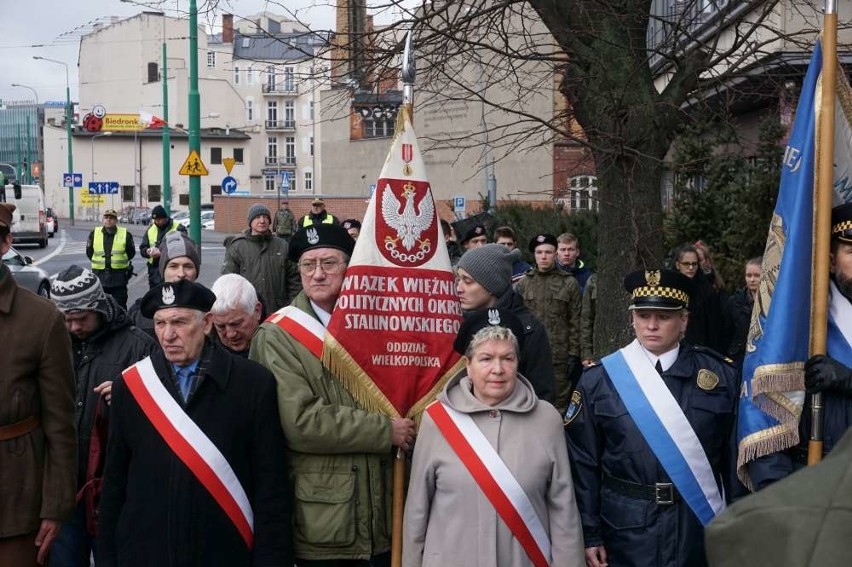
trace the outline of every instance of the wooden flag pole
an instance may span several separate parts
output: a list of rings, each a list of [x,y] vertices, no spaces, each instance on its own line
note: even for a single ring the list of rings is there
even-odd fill
[[[406,463],[404,450],[398,448],[394,459],[393,476],[392,533],[391,567],[402,567],[402,545],[405,477]],[[407,112],[412,124],[414,120],[414,106],[413,95],[416,70],[412,46],[412,34],[410,30],[406,37],[402,58],[401,71],[403,86],[403,112]]]
[[[814,219],[813,279],[812,283],[811,312],[810,355],[826,354],[828,305],[830,240],[830,225],[832,202],[834,162],[835,109],[837,62],[837,17],[835,0],[826,0],[822,40],[823,53],[821,98],[819,111],[818,168]],[[822,393],[817,393],[810,396],[811,413],[810,434],[808,446],[808,465],[818,464],[822,459],[824,418]]]

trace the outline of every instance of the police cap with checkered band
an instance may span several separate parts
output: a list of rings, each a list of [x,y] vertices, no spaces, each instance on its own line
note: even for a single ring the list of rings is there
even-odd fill
[[[658,269],[656,270],[638,270],[627,275],[624,280],[624,288],[631,296],[629,309],[655,309],[674,310],[687,308],[692,288],[692,282],[690,278],[680,272],[669,269]]]

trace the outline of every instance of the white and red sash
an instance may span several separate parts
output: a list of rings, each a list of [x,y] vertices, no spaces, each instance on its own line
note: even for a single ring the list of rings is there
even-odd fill
[[[318,358],[322,358],[324,340],[326,333],[326,327],[310,315],[297,307],[291,305],[283,308],[268,317],[266,321],[275,324],[292,336]]]
[[[185,412],[164,386],[154,370],[150,357],[146,358],[123,371],[125,384],[145,415],[172,450],[207,490],[233,523],[249,549],[253,548],[253,512],[247,496],[236,475],[224,456],[207,436]]]
[[[479,487],[526,552],[536,567],[548,567],[551,560],[551,546],[548,535],[531,502],[523,489],[494,448],[469,415],[457,411],[438,401],[429,406],[426,410],[448,443],[471,474]]]

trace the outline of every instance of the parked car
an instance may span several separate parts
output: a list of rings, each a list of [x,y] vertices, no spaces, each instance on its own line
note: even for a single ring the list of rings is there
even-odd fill
[[[55,212],[52,208],[48,207],[46,210],[46,226],[48,235],[51,239],[59,230],[59,222]]]
[[[210,210],[202,210],[200,214],[201,225],[203,230],[205,222],[212,221],[214,220],[214,211]],[[189,213],[186,213],[186,217],[177,218],[177,214],[173,219],[178,221],[184,226],[188,228],[190,227],[190,222]]]
[[[201,225],[203,230],[215,230],[215,219],[212,211],[208,218],[205,219],[204,215],[202,213],[202,221]]]
[[[3,264],[7,265],[16,281],[20,286],[46,298],[50,298],[50,282],[48,274],[40,268],[30,265],[34,262],[31,257],[22,255],[15,248],[11,247],[2,257]]]
[[[171,218],[175,221],[179,222],[184,226],[188,226],[189,222],[189,211],[183,211],[181,212],[173,213]]]
[[[146,207],[144,208],[138,208],[134,210],[132,220],[133,224],[137,224],[148,225],[151,220],[151,209]]]

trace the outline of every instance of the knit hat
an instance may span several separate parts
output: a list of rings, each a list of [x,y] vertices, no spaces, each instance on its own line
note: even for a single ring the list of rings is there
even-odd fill
[[[515,261],[520,258],[520,253],[517,249],[510,251],[505,246],[493,243],[465,251],[458,263],[458,268],[462,269],[494,296],[499,297],[510,287],[512,276],[512,266]]]
[[[156,205],[153,209],[151,213],[151,219],[160,218],[168,218],[165,208],[161,205]]]
[[[263,215],[267,216],[271,220],[272,216],[269,210],[264,204],[256,203],[250,207],[247,217],[247,221],[250,226],[252,222],[256,217]]]
[[[161,243],[160,248],[161,255],[159,263],[160,276],[164,276],[165,269],[170,260],[176,258],[184,256],[189,258],[195,265],[197,271],[200,272],[200,258],[197,247],[192,240],[182,233],[176,231],[168,233]]]
[[[95,311],[108,315],[106,295],[98,278],[92,271],[76,265],[72,265],[56,277],[51,286],[51,299],[62,313],[72,313],[84,311]]]

